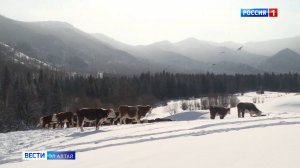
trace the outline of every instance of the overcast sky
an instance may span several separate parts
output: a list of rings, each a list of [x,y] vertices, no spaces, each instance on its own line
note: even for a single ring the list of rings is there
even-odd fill
[[[25,21],[41,21],[54,20],[67,22],[84,31],[90,33],[102,33],[120,41],[130,44],[147,44],[163,40],[168,40],[173,42],[182,40],[189,37],[194,37],[198,39],[218,42],[229,41],[241,42],[252,41],[257,41],[288,37],[300,35],[300,0],[0,0],[0,14],[13,19]],[[261,7],[267,8],[274,7],[279,9],[279,18],[240,18],[240,8],[258,8]]]

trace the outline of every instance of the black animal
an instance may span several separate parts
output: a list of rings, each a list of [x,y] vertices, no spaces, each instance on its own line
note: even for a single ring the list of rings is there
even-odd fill
[[[262,112],[258,109],[257,108],[253,103],[244,103],[242,102],[237,105],[238,113],[238,117],[241,118],[241,117],[244,118],[245,113],[250,113],[250,116],[253,117],[254,115],[257,116],[262,116]]]
[[[220,119],[224,119],[226,115],[230,113],[230,108],[219,107],[215,106],[210,106],[209,111],[210,109],[210,117],[211,119],[215,119],[215,118],[218,114],[220,117]]]
[[[109,118],[115,118],[115,115],[114,110],[110,109],[106,109],[98,108],[91,109],[87,108],[82,108],[84,109],[81,109],[76,112],[78,120],[77,122],[77,126],[80,126],[81,131],[83,131],[83,128],[84,122],[95,122],[96,124],[96,130],[100,130],[99,129],[100,124],[102,124]]]

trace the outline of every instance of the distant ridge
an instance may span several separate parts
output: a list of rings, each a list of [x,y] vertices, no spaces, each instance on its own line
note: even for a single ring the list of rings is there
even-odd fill
[[[299,72],[296,64],[299,64],[297,53],[300,49],[297,42],[300,36],[290,38],[260,42],[251,42],[243,44],[232,42],[227,42],[219,43],[199,40],[195,38],[190,38],[174,43],[166,40],[146,45],[141,45],[135,46],[126,44],[102,34],[88,34],[76,28],[69,23],[56,21],[36,22],[28,22],[16,21],[0,15],[0,41],[1,41],[30,57],[45,63],[70,72],[95,73],[99,72],[130,75],[145,72],[154,72],[167,71],[177,73],[203,73],[209,71],[217,73],[227,73],[229,74],[242,73],[252,74],[264,72],[274,72],[278,73]],[[282,50],[284,51],[278,53],[272,57],[265,57],[263,53],[268,50],[273,52]],[[241,50],[236,49],[242,46]],[[290,50],[284,50],[286,48],[290,48]],[[283,49],[282,46],[288,46]]]

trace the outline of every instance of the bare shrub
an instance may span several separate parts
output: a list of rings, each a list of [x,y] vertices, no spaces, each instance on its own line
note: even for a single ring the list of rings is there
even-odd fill
[[[253,103],[256,103],[257,101],[257,97],[253,97],[252,99]]]
[[[239,98],[238,100],[237,96],[233,95],[234,96],[230,96],[230,107],[236,107],[239,102]]]
[[[179,103],[177,102],[172,101],[168,103],[166,107],[166,112],[167,110],[170,114],[171,115],[177,114],[178,110]]]
[[[208,109],[210,104],[209,105],[209,100],[206,96],[204,99],[203,97],[201,101],[202,107],[203,111],[204,110]]]
[[[195,101],[195,110],[201,110],[201,99],[199,100],[200,99],[196,100]]]

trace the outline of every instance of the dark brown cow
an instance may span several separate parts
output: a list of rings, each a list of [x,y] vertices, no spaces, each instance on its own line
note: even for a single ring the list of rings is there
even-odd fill
[[[57,113],[56,115],[59,126],[62,128],[64,127],[64,123],[66,123],[68,129],[70,126],[70,124],[73,128],[73,119],[74,115],[73,112],[59,112],[61,113]]]
[[[37,126],[38,127],[46,128],[47,125],[47,128],[50,128],[51,124],[54,130],[57,123],[57,119],[56,114],[52,114],[54,115],[50,115],[42,117],[41,117],[39,122]]]
[[[210,106],[210,117],[211,119],[215,119],[215,118],[218,114],[220,117],[220,119],[224,119],[226,115],[230,113],[230,108],[218,107],[214,106]]]
[[[94,122],[95,120],[96,126],[96,130],[99,130],[100,123],[101,124],[109,118],[115,118],[115,114],[113,110],[111,109],[93,108],[95,109],[82,108],[84,109],[81,109],[76,112],[77,114],[78,119],[77,126],[80,126],[81,131],[83,131],[83,128],[84,122]]]
[[[138,123],[140,123],[140,119],[146,116],[146,115],[149,111],[150,113],[151,107],[150,105],[144,106],[138,105],[140,106],[133,106],[121,105],[120,107],[119,105],[120,119],[120,124],[126,124],[126,119],[133,119]]]

